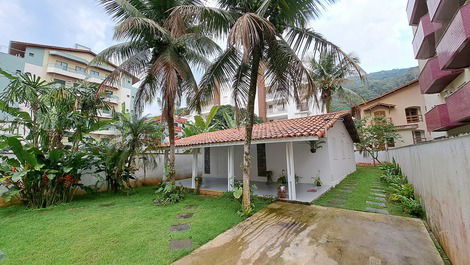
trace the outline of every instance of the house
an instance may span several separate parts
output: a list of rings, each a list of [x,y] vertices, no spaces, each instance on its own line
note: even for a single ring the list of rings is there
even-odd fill
[[[184,124],[189,121],[188,120],[182,117],[175,117],[174,122],[175,135],[175,139],[179,139],[183,137],[184,137],[184,130],[183,132]],[[166,129],[166,122],[163,116],[157,116],[152,118],[151,117],[150,121],[161,123],[163,122]]]
[[[418,61],[420,69],[419,81],[422,93],[426,95],[432,95],[436,97],[426,97],[427,112],[424,114],[428,129],[433,132],[444,132],[444,135],[453,136],[465,133],[470,133],[470,25],[470,2],[463,0],[408,0],[407,10],[409,22],[414,34],[413,45],[415,57]]]
[[[397,147],[410,145],[430,140],[441,135],[433,135],[428,131],[427,126],[422,116],[426,111],[425,99],[421,92],[419,84],[416,80],[388,92],[380,96],[353,107],[352,111],[355,118],[360,119],[367,117],[375,117],[380,116],[389,119],[395,126],[400,137],[397,141],[388,143],[388,147]]]
[[[309,202],[317,198],[324,192],[336,185],[347,175],[355,171],[356,167],[353,144],[359,140],[351,115],[345,112],[339,112],[300,118],[255,124],[253,128],[251,182],[257,186],[254,194],[276,196],[278,186],[276,182],[279,177],[286,176],[288,184],[288,199]],[[222,191],[232,191],[236,181],[242,181],[241,165],[243,160],[243,142],[245,138],[245,131],[244,127],[205,133],[176,140],[176,147],[181,150],[192,150],[193,155],[192,166],[192,178],[178,182],[187,187],[195,187],[195,176],[203,176],[203,189]],[[313,185],[314,181],[318,176],[324,185],[318,188]],[[272,173],[272,183],[267,180],[267,171]],[[197,159],[200,155],[204,159]]]
[[[66,86],[77,86],[80,81],[87,81],[92,83],[101,84],[108,75],[115,70],[116,66],[110,63],[95,65],[90,65],[90,62],[95,58],[96,54],[86,47],[77,44],[74,48],[70,48],[23,42],[11,41],[8,54],[4,53],[0,53],[0,67],[11,74],[24,73],[30,73],[40,77],[49,82],[54,82],[62,84]],[[134,101],[136,90],[133,86],[139,79],[129,74],[123,76],[121,82],[117,84],[106,86],[104,99],[115,112],[131,112],[134,108]],[[113,127],[108,129],[92,132],[95,137],[101,137],[114,136],[119,133]],[[101,110],[99,113],[99,119],[112,119],[112,112],[109,110]],[[10,81],[5,78],[0,76],[0,91],[3,91]],[[23,110],[27,110],[25,106],[20,106]]]

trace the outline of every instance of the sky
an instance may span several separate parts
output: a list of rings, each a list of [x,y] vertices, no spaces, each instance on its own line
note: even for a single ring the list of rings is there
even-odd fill
[[[416,66],[411,43],[413,36],[407,21],[405,0],[339,0],[326,9],[321,17],[311,23],[314,30],[349,53],[352,53],[360,58],[361,65],[367,72],[371,72]],[[7,52],[9,40],[21,41],[69,47],[73,47],[76,43],[89,47],[94,51],[98,52],[111,45],[116,43],[112,37],[115,24],[99,5],[97,0],[0,0],[0,23],[1,27],[0,42],[0,52]],[[144,114],[159,114],[158,104],[151,104],[145,108]]]

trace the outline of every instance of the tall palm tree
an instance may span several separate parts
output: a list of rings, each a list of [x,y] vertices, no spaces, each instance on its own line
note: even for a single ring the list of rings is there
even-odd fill
[[[307,23],[318,16],[326,4],[335,2],[335,0],[244,0],[237,1],[228,0],[217,0],[218,7],[210,7],[199,5],[188,5],[175,8],[172,13],[172,18],[177,20],[183,17],[192,21],[197,21],[206,30],[222,37],[227,36],[228,49],[218,57],[208,69],[202,79],[197,97],[193,98],[191,103],[193,107],[209,102],[214,96],[213,88],[218,84],[225,85],[231,85],[236,107],[246,105],[248,116],[245,132],[243,171],[243,209],[246,214],[251,210],[250,189],[251,146],[254,115],[254,109],[257,86],[258,76],[264,74],[272,93],[279,98],[294,97],[297,102],[301,100],[299,95],[316,98],[316,86],[301,58],[311,47],[315,53],[334,52],[336,60],[346,60],[360,73],[360,67],[346,53],[314,31],[306,27]],[[173,27],[178,28],[178,23],[172,23]],[[266,68],[265,72],[259,71]]]
[[[174,168],[175,162],[175,143],[174,118],[175,106],[178,106],[181,99],[197,92],[198,88],[191,67],[203,69],[209,64],[208,57],[219,51],[218,45],[205,35],[198,25],[175,18],[169,21],[169,16],[172,9],[181,5],[190,6],[202,3],[198,0],[99,0],[109,14],[119,23],[115,29],[114,38],[123,42],[108,48],[103,51],[95,58],[94,62],[116,61],[121,65],[103,82],[110,84],[119,82],[121,76],[126,72],[142,78],[136,96],[136,108],[141,111],[145,103],[150,103],[157,97],[161,97],[162,103],[162,113],[168,125],[170,152],[168,164],[169,170],[167,177],[172,178],[175,172]]]
[[[363,101],[362,97],[350,89],[343,87],[343,83],[347,82],[347,77],[354,73],[354,69],[350,63],[344,59],[338,61],[335,59],[335,55],[330,52],[330,53],[321,54],[318,59],[312,58],[310,62],[310,69],[311,67],[310,75],[317,85],[321,99],[322,106],[322,110],[328,113],[331,112],[332,100],[333,95],[337,95],[341,99],[348,102],[354,102]],[[358,63],[359,63],[359,58],[350,56],[351,59]]]

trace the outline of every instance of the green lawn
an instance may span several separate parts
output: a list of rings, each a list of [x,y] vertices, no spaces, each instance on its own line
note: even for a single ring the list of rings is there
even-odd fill
[[[372,206],[366,203],[366,201],[375,201],[371,198],[372,188],[377,188],[382,189],[389,193],[390,190],[386,183],[380,181],[381,170],[374,167],[358,167],[356,172],[353,173],[348,176],[338,185],[323,195],[312,204],[331,207],[331,202],[341,198],[345,200],[341,205],[332,206],[334,207],[353,210],[363,211]],[[398,204],[393,202],[387,201],[384,209],[388,211],[391,215],[395,215],[408,217],[412,217],[412,216],[403,212],[401,206]],[[351,189],[354,191],[350,193],[340,192],[345,189]],[[352,186],[355,188],[347,188]]]
[[[5,258],[1,264],[145,264],[168,264],[191,252],[191,250],[169,251],[169,243],[170,239],[179,239],[192,238],[194,250],[244,219],[237,214],[239,204],[227,197],[212,197],[187,195],[184,201],[171,206],[161,207],[154,206],[152,203],[154,188],[145,187],[136,190],[136,194],[129,196],[123,195],[101,194],[81,197],[71,203],[57,206],[49,209],[31,210],[18,206],[0,209],[0,250],[5,254]],[[170,225],[189,223],[192,229],[185,232],[170,232]],[[193,211],[194,216],[186,220],[177,220],[176,215]],[[258,210],[268,204],[264,201],[256,201]],[[184,206],[197,205],[197,209],[185,211]]]

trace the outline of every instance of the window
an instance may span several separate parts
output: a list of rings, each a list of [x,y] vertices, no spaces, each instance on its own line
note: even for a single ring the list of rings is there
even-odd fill
[[[131,95],[127,95],[128,99],[130,96]]]
[[[85,68],[84,68],[80,66],[75,66],[75,70],[76,72],[85,73]]]
[[[304,103],[297,104],[297,109],[301,111],[308,111],[309,109],[309,107],[308,102],[302,102]]]
[[[56,66],[60,68],[60,69],[67,70],[68,68],[68,64],[66,62],[58,61],[56,62]]]
[[[417,131],[413,131],[413,136],[415,145],[417,143],[420,143],[426,141],[424,131],[420,130],[415,130]]]
[[[266,145],[264,144],[257,144],[257,162],[258,172],[258,176],[266,176],[267,167],[266,158]]]
[[[385,111],[378,111],[374,112],[374,117],[386,117],[386,115]]]
[[[28,55],[31,57],[34,57],[34,53],[30,52]]]
[[[395,147],[395,142],[393,138],[389,138],[391,139],[387,139],[387,147]]]
[[[420,114],[420,108],[418,107],[411,107],[406,109],[405,108],[406,120],[407,118],[407,123],[416,123],[422,121],[422,117]]]
[[[66,81],[58,79],[54,79],[54,82],[59,85],[64,86],[66,85]]]
[[[99,72],[92,70],[90,71],[90,75],[95,77],[99,77],[100,73],[99,75]]]
[[[204,173],[206,174],[210,174],[210,149],[211,148],[207,147],[205,148],[204,149]]]

